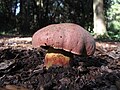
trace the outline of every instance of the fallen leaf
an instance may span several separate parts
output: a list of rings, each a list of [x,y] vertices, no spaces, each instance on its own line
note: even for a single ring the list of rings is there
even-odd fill
[[[7,85],[5,86],[6,90],[29,90],[21,86],[11,85]]]

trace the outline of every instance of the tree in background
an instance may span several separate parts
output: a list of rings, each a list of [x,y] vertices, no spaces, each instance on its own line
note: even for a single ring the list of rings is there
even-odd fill
[[[93,34],[95,33],[97,37],[98,36],[101,35],[101,37],[108,34],[114,36],[118,38],[120,34],[120,27],[119,23],[120,15],[119,10],[120,0],[72,0],[74,1],[68,0],[0,0],[0,35],[2,31],[3,32],[6,34],[10,34],[19,35],[17,34],[31,35],[36,31],[41,28],[48,25],[48,24],[59,23],[70,22],[75,23],[80,25]],[[93,25],[93,21],[94,19],[94,23]],[[19,10],[16,9],[19,8]],[[94,30],[93,28],[94,25]],[[103,5],[104,3],[104,7]]]
[[[56,23],[60,23],[69,22],[76,23],[82,26],[87,29],[87,30],[92,31],[93,20],[92,19],[93,15],[92,10],[92,0],[73,0],[75,1],[67,0],[11,0],[5,1],[7,0],[1,0],[0,2],[0,7],[2,7],[2,11],[8,10],[9,12],[2,12],[2,14],[9,15],[9,17],[13,14],[12,18],[16,21],[15,22],[13,26],[11,18],[9,23],[8,21],[9,26],[14,28],[12,28],[8,30],[6,27],[2,27],[7,29],[4,31],[7,33],[10,32],[13,34],[13,33],[17,34],[27,34],[28,36],[28,33],[31,34],[35,32],[37,30],[49,24]],[[19,13],[16,14],[17,10],[16,11],[17,5],[19,3],[20,10]],[[7,23],[7,20],[3,20],[1,21],[6,21]],[[9,13],[10,11],[12,13]]]
[[[94,33],[97,37],[100,36],[107,35],[106,25],[105,22],[104,11],[103,4],[103,0],[93,0],[93,5],[94,19],[94,30],[93,28]]]
[[[14,11],[12,7],[14,3],[15,2],[13,2],[10,0],[0,0],[0,32],[1,30],[4,34],[5,31],[9,32],[11,29],[15,28],[15,20],[14,16],[15,16],[13,12]]]

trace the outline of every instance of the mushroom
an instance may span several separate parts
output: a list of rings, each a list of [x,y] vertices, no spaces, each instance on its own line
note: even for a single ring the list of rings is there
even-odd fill
[[[59,24],[55,24],[49,25],[39,30],[33,34],[32,41],[32,45],[34,48],[38,48],[41,47],[48,50],[45,56],[44,65],[48,68],[53,65],[68,66],[69,66],[71,61],[72,61],[73,57],[74,54],[79,55],[84,55],[89,56],[94,54],[95,50],[95,42],[92,36],[90,33],[80,26],[76,24],[70,23],[63,23]]]

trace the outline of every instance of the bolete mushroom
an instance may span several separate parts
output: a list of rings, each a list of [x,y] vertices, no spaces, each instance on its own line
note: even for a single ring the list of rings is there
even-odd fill
[[[47,49],[47,54],[46,52],[45,58],[44,65],[48,68],[53,65],[68,66],[69,66],[70,60],[72,59],[73,55],[73,54],[80,55],[93,55],[95,51],[95,42],[92,36],[90,33],[80,26],[76,24],[70,23],[63,23],[59,24],[55,24],[49,25],[41,29],[34,33],[33,37],[32,38],[32,46],[35,48],[41,47]]]

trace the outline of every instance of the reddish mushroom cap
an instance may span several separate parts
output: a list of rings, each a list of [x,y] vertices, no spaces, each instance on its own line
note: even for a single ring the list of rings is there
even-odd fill
[[[85,29],[80,26],[76,24],[70,23],[64,23],[60,24],[55,24],[49,25],[41,29],[36,32],[35,33],[32,38],[32,46],[35,48],[42,46],[50,46],[57,49],[62,49],[66,51],[68,51],[74,54],[81,55],[85,54],[86,55],[92,55],[94,53],[95,49],[95,42],[93,38]]]

